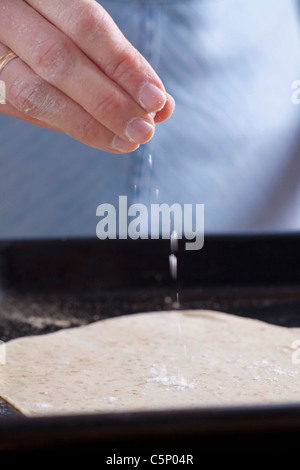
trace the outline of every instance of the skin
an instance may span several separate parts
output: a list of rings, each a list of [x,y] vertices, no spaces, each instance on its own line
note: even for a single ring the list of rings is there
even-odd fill
[[[168,119],[174,111],[174,100],[166,91],[160,79],[147,61],[126,39],[106,11],[93,0],[0,0],[0,56],[11,49],[19,56],[7,64],[1,72],[0,77],[6,84],[6,104],[0,105],[0,112],[24,120],[33,124],[60,131],[90,146],[114,153],[130,152],[153,137],[155,125]]]

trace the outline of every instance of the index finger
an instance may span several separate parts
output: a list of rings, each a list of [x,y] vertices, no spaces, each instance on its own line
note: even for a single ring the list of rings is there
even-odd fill
[[[161,110],[166,103],[167,99],[166,91],[160,79],[146,59],[134,48],[124,36],[104,8],[94,0],[50,0],[27,0],[27,2],[72,39],[82,51],[92,59],[101,69],[104,73],[117,83],[142,107],[149,112],[156,112]],[[172,114],[172,108],[169,113]]]

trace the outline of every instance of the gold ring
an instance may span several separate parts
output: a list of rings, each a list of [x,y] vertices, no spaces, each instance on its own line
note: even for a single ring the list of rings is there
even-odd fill
[[[9,62],[15,58],[19,57],[12,51],[7,51],[6,53],[1,56],[0,57],[0,73]]]

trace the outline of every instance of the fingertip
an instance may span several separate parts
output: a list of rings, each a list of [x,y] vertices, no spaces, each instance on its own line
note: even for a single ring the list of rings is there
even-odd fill
[[[111,150],[115,153],[127,153],[131,152],[135,150],[139,147],[139,144],[132,142],[126,141],[122,139],[118,136],[115,136],[112,142],[111,146]]]
[[[139,101],[141,106],[146,110],[150,112],[157,112],[161,110],[165,105],[167,97],[165,92],[156,85],[150,82],[145,82],[141,87],[139,94]]]
[[[170,118],[173,113],[175,109],[175,101],[173,97],[171,95],[167,94],[167,99],[165,104],[163,108],[158,112],[156,114],[154,118],[154,122],[157,124],[158,123],[163,122]]]

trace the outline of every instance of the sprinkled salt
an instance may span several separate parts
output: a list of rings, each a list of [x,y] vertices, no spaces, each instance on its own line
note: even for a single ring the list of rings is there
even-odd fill
[[[170,274],[171,274],[172,279],[177,279],[177,257],[172,253],[169,257]]]
[[[164,366],[158,370],[153,366],[150,371],[152,373],[152,377],[147,378],[147,382],[154,382],[158,383],[167,387],[175,387],[180,390],[183,390],[188,388],[190,389],[194,388],[195,382],[188,382],[181,374],[169,376],[167,374],[166,367]]]

